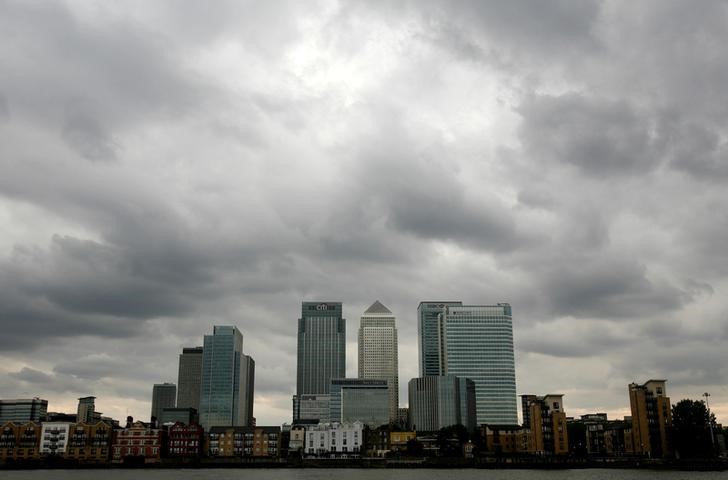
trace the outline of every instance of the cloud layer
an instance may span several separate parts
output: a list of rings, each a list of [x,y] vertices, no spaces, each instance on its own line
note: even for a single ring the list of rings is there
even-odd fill
[[[513,305],[519,393],[565,392],[570,416],[597,410],[625,414],[627,382],[665,377],[673,400],[709,392],[719,418],[728,416],[728,372],[721,350],[728,337],[728,281],[728,187],[726,22],[728,9],[723,2],[621,2],[403,2],[391,5],[362,2],[222,2],[211,12],[192,2],[127,2],[117,5],[0,1],[0,152],[0,379],[4,397],[48,397],[51,410],[73,410],[76,397],[94,394],[105,414],[148,417],[153,383],[175,380],[180,348],[199,344],[214,324],[235,324],[245,333],[245,349],[257,360],[256,415],[260,424],[286,421],[295,382],[295,324],[302,300],[342,301],[348,321],[349,375],[355,375],[357,317],[377,298],[399,318],[401,398],[406,401],[406,382],[417,374],[416,307],[420,300],[448,298],[473,303],[509,302]]]

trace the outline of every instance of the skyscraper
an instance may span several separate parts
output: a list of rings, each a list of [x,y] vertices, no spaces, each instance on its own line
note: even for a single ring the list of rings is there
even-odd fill
[[[391,421],[396,421],[399,403],[398,388],[398,347],[397,332],[394,316],[390,310],[377,300],[362,314],[358,336],[358,376],[362,379],[382,379],[387,380],[389,391],[389,417]]]
[[[451,302],[421,302],[418,307],[418,331],[419,349],[418,347],[420,377],[432,375],[443,375],[444,369],[443,362],[444,348],[444,344],[441,340],[442,332],[442,318],[445,307],[452,305],[462,305],[462,302]]]
[[[345,347],[346,341],[345,320],[342,316],[342,302],[303,302],[301,317],[298,321],[297,374],[297,384],[293,415],[294,421],[299,419],[298,404],[303,395],[328,395],[332,378],[345,378]]]
[[[165,408],[171,408],[175,407],[177,389],[175,383],[163,383],[161,384],[154,384],[153,388],[152,397],[151,417],[157,420],[157,422],[161,421],[162,415],[162,410]]]
[[[179,356],[179,362],[177,392],[177,408],[193,408],[199,411],[203,352],[203,346],[191,348],[183,348],[183,352]]]
[[[213,334],[204,336],[200,404],[200,423],[206,430],[213,426],[250,426],[253,420],[254,362],[252,358],[243,354],[243,335],[235,326],[214,326]]]
[[[418,308],[418,325],[420,352],[420,370],[425,375],[455,375],[473,380],[475,384],[478,424],[517,424],[517,411],[511,305],[505,303],[494,305],[464,305],[460,302],[422,302]]]

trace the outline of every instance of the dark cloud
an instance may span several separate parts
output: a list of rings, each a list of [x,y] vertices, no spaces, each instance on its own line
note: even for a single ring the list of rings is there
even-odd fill
[[[524,120],[520,132],[522,141],[529,155],[537,162],[547,161],[557,163],[566,162],[580,168],[586,175],[603,176],[627,176],[646,172],[656,167],[659,159],[649,120],[625,103],[590,99],[576,93],[557,96],[535,96],[528,99],[518,108]]]
[[[59,405],[73,405],[75,395],[97,394],[106,413],[147,418],[152,383],[175,380],[179,349],[200,344],[215,324],[237,324],[258,367],[256,416],[261,424],[285,421],[295,380],[295,326],[302,300],[344,301],[351,348],[361,312],[378,297],[398,316],[402,399],[408,377],[416,373],[416,304],[423,299],[448,297],[471,303],[510,302],[514,307],[519,392],[565,391],[574,414],[594,408],[624,409],[628,381],[666,376],[676,397],[726,383],[716,344],[726,339],[726,285],[728,232],[725,137],[728,115],[722,96],[728,76],[724,3],[707,1],[700,9],[684,2],[431,2],[322,4],[222,2],[213,11],[191,2],[98,6],[10,1],[0,3],[0,60],[6,73],[0,77],[0,310],[3,394],[44,395]]]

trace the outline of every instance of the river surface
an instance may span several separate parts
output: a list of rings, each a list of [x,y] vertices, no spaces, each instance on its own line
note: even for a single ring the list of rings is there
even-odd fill
[[[37,480],[41,479],[64,480],[95,480],[100,478],[104,480],[283,480],[572,480],[646,480],[650,479],[671,480],[728,480],[728,472],[698,472],[598,469],[558,470],[510,470],[454,469],[298,469],[269,469],[250,468],[246,469],[227,469],[103,470],[56,470],[0,471],[0,480]]]

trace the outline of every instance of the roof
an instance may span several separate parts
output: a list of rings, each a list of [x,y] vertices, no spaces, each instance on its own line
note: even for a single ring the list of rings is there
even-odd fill
[[[363,313],[366,314],[391,314],[392,312],[380,302],[377,300]]]

